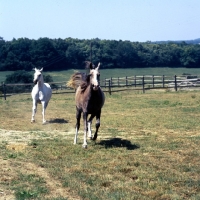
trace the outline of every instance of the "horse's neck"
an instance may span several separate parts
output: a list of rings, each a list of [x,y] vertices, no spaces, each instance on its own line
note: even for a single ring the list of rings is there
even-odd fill
[[[89,85],[83,90],[81,91],[83,92],[81,92],[86,99],[89,100],[91,98],[92,94],[92,87],[93,86]]]
[[[88,89],[87,93],[88,91],[88,95],[89,99],[96,99],[98,96],[99,91],[98,90],[94,91],[92,85],[89,85],[87,89]]]
[[[37,84],[38,88],[42,88],[44,84],[43,78],[41,78],[40,82],[39,80]]]

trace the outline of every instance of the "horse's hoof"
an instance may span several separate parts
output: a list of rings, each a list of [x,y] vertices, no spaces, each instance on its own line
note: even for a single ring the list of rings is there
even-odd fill
[[[83,143],[82,148],[87,149],[87,145],[84,145]]]
[[[34,123],[35,121],[36,120],[31,120],[31,123]]]

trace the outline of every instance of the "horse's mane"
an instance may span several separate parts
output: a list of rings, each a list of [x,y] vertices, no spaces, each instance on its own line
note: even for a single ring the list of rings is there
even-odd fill
[[[76,89],[80,86],[81,88],[81,92],[84,92],[87,87],[89,84],[89,75],[88,75],[85,73],[77,72],[75,73],[71,76],[69,81],[67,82],[67,86]]]
[[[80,86],[81,88],[81,92],[84,92],[88,86],[90,81],[90,75],[88,75],[85,73],[77,72],[75,73],[71,76],[69,81],[67,82],[67,86],[76,89]],[[92,62],[88,61],[83,62],[85,63],[85,69],[94,69],[95,67],[95,66]]]

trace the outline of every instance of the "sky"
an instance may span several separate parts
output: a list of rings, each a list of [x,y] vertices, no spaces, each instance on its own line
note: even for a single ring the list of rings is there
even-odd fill
[[[191,40],[200,38],[200,0],[0,0],[0,35],[4,40],[9,41],[13,39],[23,38],[36,39],[46,37],[53,39],[57,38],[66,39],[64,38],[91,39],[98,38],[104,40],[126,40],[134,42],[177,40]]]

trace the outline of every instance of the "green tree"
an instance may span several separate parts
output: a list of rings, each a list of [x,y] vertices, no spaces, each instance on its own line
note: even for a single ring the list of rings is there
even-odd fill
[[[76,69],[82,69],[84,61],[92,59],[93,64],[97,65],[98,61],[102,63],[101,68],[118,68],[151,67],[163,66],[174,67],[200,67],[200,45],[196,44],[189,44],[185,42],[158,42],[154,43],[150,41],[144,42],[146,43],[138,42],[107,40],[101,40],[97,38],[89,40],[82,40],[70,38],[62,39],[39,38],[38,40],[32,40],[25,38],[14,39],[11,41],[4,41],[2,37],[0,37],[0,70],[24,70],[29,71],[35,67],[37,68],[44,67],[45,71],[52,70],[62,70],[75,68]],[[91,57],[91,43],[92,45],[92,58]]]

